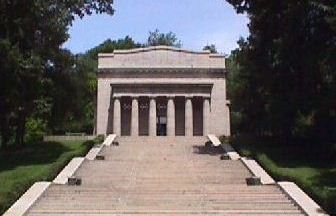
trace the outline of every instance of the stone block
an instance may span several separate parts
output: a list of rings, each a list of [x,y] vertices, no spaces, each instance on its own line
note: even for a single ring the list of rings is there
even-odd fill
[[[82,181],[80,177],[72,176],[68,178],[68,185],[73,186],[77,186],[81,185]]]
[[[207,148],[211,148],[212,146],[212,142],[211,141],[207,141],[205,144],[206,149]]]
[[[105,156],[100,154],[96,155],[96,160],[105,160]]]
[[[226,153],[220,156],[221,161],[222,160],[231,160],[230,156]]]
[[[246,182],[248,186],[257,186],[261,185],[261,178],[256,176],[254,176],[246,178]]]

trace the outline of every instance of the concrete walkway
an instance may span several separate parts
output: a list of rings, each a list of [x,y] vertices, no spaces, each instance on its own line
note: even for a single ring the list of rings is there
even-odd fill
[[[42,195],[38,201],[30,208],[26,215],[48,215],[52,216],[61,215],[77,216],[82,215],[90,216],[97,215],[227,215],[303,215],[302,211],[282,191],[278,185],[247,186],[245,178],[252,175],[241,161],[223,161],[219,159],[221,149],[213,150],[203,147],[206,139],[202,137],[194,138],[179,137],[175,138],[162,137],[152,138],[144,137],[136,138],[118,138],[119,146],[104,147],[100,153],[106,156],[104,161],[92,160],[85,160],[75,174],[82,178],[82,186],[73,186],[52,184]]]

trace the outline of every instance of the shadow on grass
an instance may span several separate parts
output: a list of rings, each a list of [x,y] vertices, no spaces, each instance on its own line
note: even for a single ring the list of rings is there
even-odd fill
[[[4,152],[0,152],[0,171],[14,169],[19,166],[51,163],[57,160],[62,154],[66,152],[71,151],[71,149],[60,143],[56,142],[42,142],[40,143],[32,144],[18,150],[12,150]]]
[[[336,197],[336,167],[335,169],[325,170],[321,171],[318,175],[313,178],[312,179],[313,183],[317,185],[323,185],[326,189],[334,192],[335,194],[335,199]],[[334,201],[336,202],[336,200]],[[336,205],[336,203],[334,204]]]
[[[218,146],[219,147],[209,146],[205,146],[207,145],[201,146],[195,146],[197,145],[193,146],[193,153],[198,154],[206,154],[215,156],[216,155],[220,155],[224,153],[224,151],[222,147]]]
[[[335,169],[325,170],[320,172],[320,174],[311,178],[312,184],[316,191],[318,191],[317,193],[311,190],[309,191],[312,196],[322,205],[325,210],[327,210],[330,215],[336,215],[336,167]]]
[[[263,139],[250,138],[248,139],[239,137],[234,139],[232,145],[236,147],[242,151],[247,153],[247,156],[255,157],[259,154],[265,154],[280,167],[293,168],[304,167],[319,168],[324,168],[329,169],[335,167],[334,158],[326,153],[322,153],[317,150],[318,146],[310,144],[286,144],[275,141],[267,138]]]
[[[232,145],[244,156],[254,157],[276,180],[287,181],[294,181],[302,188],[326,210],[332,215],[336,215],[336,169],[335,158],[332,158],[328,152],[319,151],[319,146],[310,144],[293,144],[291,145],[280,143],[270,139],[256,139],[252,137],[235,137],[232,141]],[[302,170],[295,168],[303,168]]]

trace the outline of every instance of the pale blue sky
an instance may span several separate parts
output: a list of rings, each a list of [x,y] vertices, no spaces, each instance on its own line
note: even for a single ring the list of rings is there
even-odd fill
[[[88,16],[83,19],[77,19],[70,29],[70,39],[63,45],[75,53],[83,52],[101,43],[108,38],[115,39],[122,38],[127,35],[131,36],[136,42],[146,42],[149,31],[153,31],[157,28],[164,33],[171,31],[175,33],[182,42],[182,47],[187,49],[196,50],[201,50],[204,45],[214,43],[217,47],[219,52],[229,54],[231,50],[237,47],[236,41],[241,37],[247,37],[249,33],[247,28],[248,18],[243,15],[237,15],[233,7],[224,0],[115,0],[114,4],[115,12],[114,16],[102,15],[96,15]]]

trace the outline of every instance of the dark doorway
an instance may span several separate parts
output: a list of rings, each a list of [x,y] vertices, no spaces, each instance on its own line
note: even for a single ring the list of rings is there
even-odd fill
[[[159,97],[157,100],[157,122],[157,136],[166,136],[167,134],[167,99],[164,97]]]
[[[160,117],[157,117],[157,136],[166,136],[167,134],[167,118],[162,116],[158,116]]]
[[[131,115],[132,109],[131,98],[129,97],[122,97],[121,100],[121,136],[130,136],[131,134]]]

